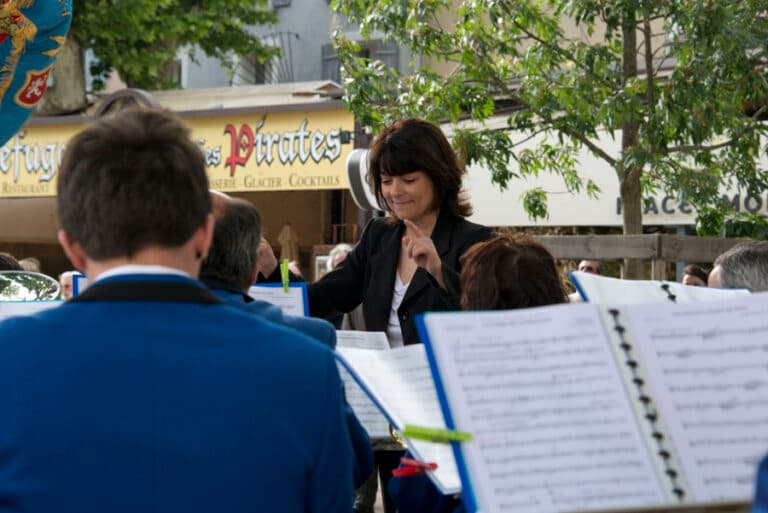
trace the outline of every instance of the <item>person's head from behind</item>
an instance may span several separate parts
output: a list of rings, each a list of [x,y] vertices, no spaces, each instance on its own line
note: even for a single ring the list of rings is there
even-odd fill
[[[347,256],[353,249],[351,245],[344,243],[340,243],[333,247],[329,253],[327,263],[327,268],[328,272],[333,270],[345,260]]]
[[[23,271],[31,272],[40,273],[41,271],[40,261],[34,257],[28,257],[18,261],[19,265],[25,270]]]
[[[553,257],[542,245],[527,237],[496,236],[492,239],[475,244],[462,256],[461,263],[462,267],[460,279],[461,287],[461,309],[466,310],[493,310],[522,308],[562,303],[566,302],[566,294]]]
[[[709,276],[708,285],[712,287],[733,288],[745,288],[755,292],[768,291],[768,241],[739,243],[724,253],[717,257]]]
[[[599,261],[593,260],[581,260],[578,265],[578,271],[582,272],[595,274],[600,276],[602,273],[602,268]]]
[[[707,286],[708,278],[708,273],[701,267],[695,264],[689,264],[683,268],[682,272],[681,283],[685,285],[696,286]]]
[[[395,218],[417,221],[425,215],[444,210],[456,216],[465,217],[471,214],[471,208],[466,201],[461,201],[459,195],[462,182],[462,171],[452,148],[441,130],[427,121],[411,118],[397,121],[383,129],[372,142],[369,154],[369,182],[380,206]]]
[[[255,281],[258,273],[258,249],[262,234],[261,219],[256,207],[244,200],[229,197],[221,193],[212,191],[213,209],[215,220],[213,239],[208,255],[202,264],[201,276],[217,278],[237,285],[245,293]]]
[[[23,271],[23,268],[15,258],[11,255],[7,253],[0,253],[0,271]]]
[[[57,205],[60,224],[59,239],[67,255],[76,267],[82,270],[89,266],[100,269],[124,263],[166,263],[196,276],[202,259],[207,252],[213,229],[210,197],[203,155],[197,145],[191,140],[189,130],[180,119],[167,111],[131,109],[98,121],[87,127],[70,141],[64,154],[59,174]]]

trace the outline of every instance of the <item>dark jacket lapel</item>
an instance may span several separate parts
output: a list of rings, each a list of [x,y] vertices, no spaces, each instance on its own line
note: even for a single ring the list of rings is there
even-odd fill
[[[367,287],[367,296],[364,300],[364,305],[370,306],[365,313],[366,327],[369,331],[386,331],[391,308],[395,277],[397,270],[401,248],[401,240],[404,229],[403,223],[399,223],[391,230],[385,234],[381,241],[379,249],[370,258],[370,278],[371,286]]]

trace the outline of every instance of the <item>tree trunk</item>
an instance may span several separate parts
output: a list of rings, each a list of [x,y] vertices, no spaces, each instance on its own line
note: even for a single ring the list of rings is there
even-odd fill
[[[623,234],[628,235],[642,233],[642,189],[640,179],[643,168],[635,166],[626,167],[622,164],[619,169],[620,191],[622,206]],[[624,14],[623,25],[623,34],[622,77],[624,83],[637,76],[638,70],[636,49],[637,45],[636,28],[636,21],[634,12],[628,12]],[[622,123],[622,156],[625,157],[638,146],[639,121],[630,120]],[[622,277],[626,279],[643,279],[643,261],[634,259],[625,259],[623,268]]]
[[[69,37],[57,56],[53,75],[53,81],[38,105],[35,113],[46,116],[69,114],[82,112],[87,106],[87,102],[85,86],[84,55],[82,48],[74,37]]]

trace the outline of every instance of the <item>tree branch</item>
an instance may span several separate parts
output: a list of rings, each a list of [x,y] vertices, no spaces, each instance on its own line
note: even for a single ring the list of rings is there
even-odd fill
[[[742,128],[737,134],[727,141],[718,144],[710,145],[684,145],[667,148],[665,153],[686,152],[688,153],[696,151],[710,152],[727,147],[733,144],[746,134],[752,131],[756,128],[759,116],[768,111],[768,104],[765,104],[750,117],[750,123]]]

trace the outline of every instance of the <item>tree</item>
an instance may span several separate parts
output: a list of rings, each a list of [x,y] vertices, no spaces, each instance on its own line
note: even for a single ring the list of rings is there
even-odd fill
[[[276,54],[276,50],[267,47],[248,30],[248,26],[272,23],[277,18],[265,0],[73,0],[73,22],[66,49],[59,57],[56,75],[57,81],[46,96],[47,106],[42,107],[43,113],[57,113],[80,110],[86,106],[83,73],[83,50],[91,49],[98,62],[91,68],[97,87],[101,86],[111,70],[117,70],[124,81],[130,86],[153,90],[176,86],[169,66],[180,49],[199,48],[207,55],[232,65],[234,56],[253,55],[263,62]]]
[[[583,146],[609,164],[620,182],[624,234],[642,233],[643,193],[662,188],[701,209],[723,209],[718,188],[729,186],[742,187],[751,195],[768,189],[768,180],[757,164],[766,127],[761,121],[768,113],[767,51],[768,23],[766,0],[455,0],[335,0],[335,10],[360,26],[363,37],[380,32],[434,66],[415,66],[405,75],[358,56],[356,45],[337,32],[335,42],[344,71],[345,100],[360,122],[373,129],[394,118],[416,114],[436,122],[456,122],[464,118],[482,122],[495,115],[506,115],[507,126],[500,130],[479,127],[458,130],[452,142],[467,164],[480,161],[492,172],[491,179],[503,189],[511,178],[547,171],[562,175],[568,190],[599,194],[597,185],[579,176],[576,155]],[[538,189],[526,192],[523,201],[531,217],[546,216],[546,192]],[[519,151],[515,146],[539,133],[549,136],[538,148]],[[601,131],[621,140],[620,151],[611,153],[600,140]],[[627,277],[639,277],[639,261],[624,270]],[[509,169],[510,158],[518,161],[519,175]]]

